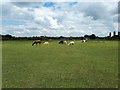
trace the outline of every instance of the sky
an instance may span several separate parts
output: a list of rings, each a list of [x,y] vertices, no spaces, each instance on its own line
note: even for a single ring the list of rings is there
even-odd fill
[[[98,36],[108,36],[109,34],[109,32],[118,31],[118,6],[118,2],[5,2],[7,3],[2,3],[2,29],[0,32],[2,34],[9,34],[15,36],[22,36],[20,37],[29,36],[81,36],[94,34]]]

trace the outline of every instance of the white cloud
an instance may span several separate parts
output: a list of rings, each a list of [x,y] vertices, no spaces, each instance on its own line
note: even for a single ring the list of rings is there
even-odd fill
[[[3,34],[11,34],[17,36],[38,36],[42,35],[55,36],[62,36],[60,35],[67,36],[82,36],[86,34],[90,34],[94,33],[97,35],[104,36],[108,34],[111,31],[117,30],[117,17],[116,8],[117,3],[106,3],[108,2],[102,3],[90,3],[80,2],[82,3],[77,3],[74,5],[70,5],[70,3],[55,3],[54,7],[43,7],[44,3],[7,3],[3,5],[3,21],[11,20],[12,21],[21,21],[25,23],[24,25],[3,25]],[[39,8],[34,8],[34,6],[39,6]]]

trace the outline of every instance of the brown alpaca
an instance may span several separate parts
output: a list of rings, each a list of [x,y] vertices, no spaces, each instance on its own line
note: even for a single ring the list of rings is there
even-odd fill
[[[51,39],[48,40],[49,42],[53,40]]]
[[[37,45],[39,42],[39,46],[40,45],[42,41],[40,40],[35,40],[33,44],[32,43],[32,47],[35,43]]]

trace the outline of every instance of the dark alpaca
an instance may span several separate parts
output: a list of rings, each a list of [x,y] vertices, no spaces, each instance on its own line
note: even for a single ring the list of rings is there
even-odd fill
[[[40,45],[42,41],[40,40],[35,40],[32,45],[32,47],[35,43],[37,46],[38,42],[39,44]]]
[[[60,41],[59,44],[63,44],[63,41]]]

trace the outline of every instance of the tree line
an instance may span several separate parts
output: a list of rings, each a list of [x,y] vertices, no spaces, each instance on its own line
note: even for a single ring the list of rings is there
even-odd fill
[[[84,40],[82,39],[90,40],[120,40],[120,35],[116,35],[110,36],[111,35],[104,37],[99,37],[94,34],[89,35],[85,35],[82,37],[71,37],[73,36],[67,37],[62,36],[56,37],[52,37],[44,36],[40,36],[26,37],[17,37],[7,34],[5,35],[1,35],[0,33],[0,40],[4,40],[2,41],[7,40],[50,40],[48,39],[57,40],[62,40],[60,39],[65,40],[63,39],[68,40]]]

